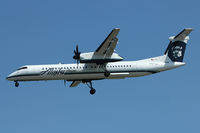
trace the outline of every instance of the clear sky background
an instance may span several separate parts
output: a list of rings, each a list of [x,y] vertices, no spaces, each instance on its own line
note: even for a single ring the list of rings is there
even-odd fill
[[[65,0],[31,0],[0,0],[0,58],[1,62],[0,69],[0,133],[53,133],[57,132],[62,133],[112,133],[132,132],[141,133],[178,133],[200,133],[200,89],[199,85],[200,63],[200,32],[199,1],[195,0],[168,0],[164,1],[158,0],[135,0],[125,0],[121,1],[117,0],[75,0],[71,1]],[[98,91],[92,97],[89,93],[89,89],[86,85],[82,84],[76,88],[69,88],[70,82],[65,87],[62,81],[21,82],[19,88],[14,88],[14,83],[5,80],[6,76],[21,66],[32,64],[76,63],[72,58],[75,45],[79,43],[79,47],[82,52],[92,51],[97,48],[110,32],[114,28],[120,28],[119,39],[119,43],[116,49],[119,54],[127,60],[135,60],[162,55],[169,44],[168,37],[177,34],[185,28],[193,28],[194,30],[190,35],[190,39],[186,51],[184,60],[187,64],[183,67],[149,76],[136,78],[130,78],[122,80],[110,80],[94,81],[94,87]]]

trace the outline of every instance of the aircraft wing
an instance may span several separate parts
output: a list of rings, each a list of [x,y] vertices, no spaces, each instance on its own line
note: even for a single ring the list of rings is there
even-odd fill
[[[105,57],[106,56],[111,56],[113,53],[115,48],[118,41],[118,38],[116,37],[118,34],[120,30],[119,28],[114,28],[116,29],[113,29],[109,35],[107,37],[96,50],[95,53],[96,54],[101,55]]]
[[[81,82],[82,81],[73,81],[70,86],[70,87],[74,87],[78,86]]]

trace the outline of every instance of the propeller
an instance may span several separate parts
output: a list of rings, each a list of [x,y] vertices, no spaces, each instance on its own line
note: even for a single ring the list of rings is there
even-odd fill
[[[74,54],[73,59],[77,60],[77,65],[80,61],[80,56],[81,52],[79,52],[78,47],[78,45],[76,45],[76,49],[74,50]]]

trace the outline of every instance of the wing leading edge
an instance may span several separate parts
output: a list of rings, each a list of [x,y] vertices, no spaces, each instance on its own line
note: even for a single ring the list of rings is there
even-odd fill
[[[116,29],[113,29],[109,35],[107,37],[96,50],[95,53],[99,55],[110,56],[112,55],[117,44],[118,40],[117,36],[120,30],[119,28],[114,28]]]

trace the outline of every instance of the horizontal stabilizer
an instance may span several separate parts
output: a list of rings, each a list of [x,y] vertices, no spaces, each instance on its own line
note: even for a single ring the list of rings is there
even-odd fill
[[[185,29],[178,34],[179,35],[169,37],[169,40],[172,41],[184,41],[186,44],[189,39],[189,36],[188,36],[192,30],[191,28],[187,28]]]

